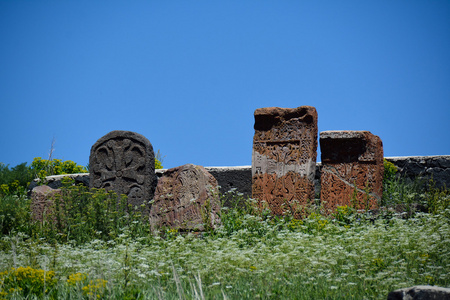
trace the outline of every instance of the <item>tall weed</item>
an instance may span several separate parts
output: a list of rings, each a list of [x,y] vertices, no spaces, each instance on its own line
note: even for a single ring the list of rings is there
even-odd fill
[[[53,199],[53,205],[39,227],[38,236],[60,241],[73,241],[78,244],[87,242],[93,239],[98,239],[106,241],[115,239],[126,230],[133,236],[149,235],[148,221],[144,216],[145,204],[140,207],[135,207],[127,203],[127,197],[124,195],[118,195],[112,191],[107,192],[101,189],[90,189],[85,186],[81,185],[73,185],[72,179],[66,179],[60,193],[55,195]]]

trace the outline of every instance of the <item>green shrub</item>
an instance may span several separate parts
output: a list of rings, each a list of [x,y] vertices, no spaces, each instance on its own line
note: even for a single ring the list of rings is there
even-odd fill
[[[10,234],[14,230],[20,232],[29,232],[30,226],[30,200],[23,194],[19,196],[17,195],[0,195],[0,235],[6,235]]]
[[[26,162],[9,169],[8,165],[0,163],[0,195],[19,195],[24,193],[32,180],[38,177],[43,183],[46,176],[55,175],[79,173],[86,173],[87,169],[85,167],[78,165],[74,162],[69,160],[67,161],[63,161],[59,159],[46,160],[36,156],[28,167]]]
[[[221,196],[222,208],[220,214],[222,225],[221,230],[221,234],[227,236],[231,235],[234,232],[241,230],[249,230],[255,232],[260,232],[263,230],[263,226],[261,226],[261,222],[266,214],[258,206],[255,200],[250,198],[244,199],[243,194],[237,192],[234,188]],[[224,207],[225,202],[232,204],[232,207]]]
[[[102,189],[90,189],[82,185],[73,186],[73,180],[69,178],[65,178],[60,194],[55,194],[53,198],[53,204],[45,216],[45,219],[35,228],[39,228],[38,236],[42,237],[46,237],[51,240],[68,241],[74,241],[80,244],[95,239],[105,240],[106,241],[115,239],[126,229],[131,236],[139,236],[148,235],[149,231],[148,220],[142,217],[146,206],[134,207],[127,203],[127,197],[123,195],[118,196],[115,192],[111,191],[107,192]]]
[[[155,159],[155,169],[163,169],[163,167],[160,161],[156,158]]]
[[[349,205],[346,205],[342,206],[337,206],[336,210],[333,215],[335,222],[336,222],[341,225],[347,225],[351,224],[354,220],[354,216],[356,212],[357,211],[353,208],[348,206]]]
[[[396,175],[398,171],[398,169],[393,163],[388,161],[385,159],[383,159],[384,169],[384,176],[383,180],[386,181],[394,180]]]
[[[63,161],[59,159],[55,159],[47,160],[40,157],[36,157],[30,165],[30,169],[36,178],[36,177],[44,181],[46,176],[67,174],[82,173],[86,173],[88,172],[86,168],[80,165],[78,165],[74,162],[69,160],[67,161]]]
[[[155,155],[155,169],[163,169],[162,163],[164,158],[161,153],[159,149],[158,150]]]
[[[404,206],[407,211],[411,210],[413,205],[423,202],[424,183],[422,179],[417,178],[413,181],[408,181],[397,175],[397,167],[384,159],[384,165],[385,169],[383,181],[383,191],[382,200],[379,206],[393,206],[400,205]]]
[[[12,269],[0,272],[0,278],[1,286],[0,295],[4,297],[9,296],[11,297],[19,295],[24,297],[28,297],[32,295],[39,297],[46,295],[50,292],[57,282],[57,278],[55,276],[55,272],[51,271],[47,271],[40,269],[36,269],[29,267],[20,267]]]
[[[428,182],[428,186],[426,191],[423,195],[422,193],[423,199],[422,203],[427,207],[429,213],[438,214],[444,211],[448,208],[450,208],[450,191],[445,186],[437,189],[435,181],[431,178]]]
[[[0,195],[19,195],[23,194],[30,182],[34,179],[34,175],[26,165],[26,163],[20,164],[10,169],[9,170],[9,166],[2,163],[0,163]]]
[[[387,205],[392,204],[399,183],[396,174],[398,170],[396,166],[392,163],[385,159],[383,160],[384,166],[383,189],[382,202],[381,200],[380,206],[384,206]]]
[[[66,282],[68,287],[69,287],[69,291],[76,292],[79,296],[80,294],[90,299],[101,299],[105,291],[105,286],[106,288],[107,281],[102,279],[88,280],[88,275],[84,273],[75,273],[69,275]]]

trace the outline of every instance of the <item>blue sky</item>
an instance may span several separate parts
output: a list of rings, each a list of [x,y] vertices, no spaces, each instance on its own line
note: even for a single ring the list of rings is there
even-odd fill
[[[129,130],[143,134],[164,157],[163,166],[168,168],[190,163],[206,166],[235,166],[251,164],[254,110],[261,107],[294,107],[309,105],[317,108],[319,130],[368,130],[382,138],[385,156],[449,155],[450,149],[450,1],[333,1],[200,0],[144,1],[0,1],[0,162],[14,166],[39,156],[47,159],[53,137],[55,141],[53,157],[88,165],[90,147],[101,137],[112,130]]]

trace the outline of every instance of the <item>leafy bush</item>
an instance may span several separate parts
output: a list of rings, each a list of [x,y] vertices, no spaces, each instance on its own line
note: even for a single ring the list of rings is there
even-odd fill
[[[88,275],[84,273],[77,273],[68,275],[67,284],[71,290],[75,292],[91,299],[99,299],[103,296],[107,282],[106,280],[100,279],[92,280],[88,280]]]
[[[10,169],[9,170],[9,166],[2,163],[0,163],[0,195],[19,195],[23,193],[30,182],[34,179],[34,175],[26,165],[26,163],[20,164]]]
[[[161,153],[159,149],[158,150],[155,155],[155,169],[163,169],[162,163],[164,158]]]
[[[27,297],[33,295],[37,297],[41,297],[50,293],[57,282],[54,271],[47,271],[40,269],[36,269],[29,267],[22,267],[14,268],[14,267],[9,270],[4,271],[0,273],[1,290],[0,295],[6,297],[6,296],[21,295]]]
[[[434,180],[430,179],[428,182],[428,186],[426,192],[422,194],[423,200],[422,202],[427,208],[430,213],[437,214],[441,213],[450,207],[450,190],[447,190],[445,186],[438,189]]]
[[[383,181],[385,182],[389,181],[394,180],[396,175],[398,171],[398,169],[393,163],[388,161],[384,158],[383,160],[384,168],[384,176]]]
[[[338,224],[343,225],[347,225],[351,224],[354,220],[353,216],[355,215],[356,211],[354,208],[347,206],[349,205],[345,205],[343,206],[339,206],[337,207],[335,212],[333,215],[334,219]]]
[[[29,232],[30,228],[30,200],[23,194],[21,195],[0,195],[0,235],[6,235],[10,234],[13,230],[17,232]]]
[[[155,159],[155,169],[163,169],[163,167],[160,161],[156,158]]]
[[[423,202],[424,192],[424,180],[417,178],[413,181],[408,181],[398,175],[396,166],[384,159],[384,164],[385,170],[383,182],[383,194],[380,206],[403,206],[405,211],[413,211],[415,205]]]
[[[128,230],[130,235],[135,236],[149,235],[148,220],[142,217],[146,206],[136,207],[127,204],[127,196],[123,195],[118,196],[115,192],[111,191],[107,192],[102,189],[90,189],[82,185],[73,186],[73,180],[69,178],[65,178],[61,190],[61,194],[54,194],[52,205],[48,210],[42,223],[38,225],[39,230],[38,235],[42,237],[46,237],[51,240],[66,241],[73,241],[79,244],[84,243],[93,239],[99,239],[107,241],[117,238],[124,230]]]
[[[403,207],[403,210],[410,212],[416,210],[418,206],[422,206],[428,212],[436,214],[440,213],[450,207],[450,192],[445,186],[437,189],[435,181],[432,178],[426,181],[425,179],[417,178],[413,181],[408,181],[398,175],[396,166],[388,161],[384,160],[384,164],[385,170],[383,182],[383,193],[381,206],[398,206]]]
[[[38,178],[43,182],[46,176],[55,175],[79,173],[86,173],[87,169],[85,167],[78,165],[74,162],[69,160],[67,161],[63,161],[59,159],[46,160],[36,156],[28,167],[26,162],[9,169],[8,165],[0,163],[0,195],[20,195],[25,191],[33,179]]]
[[[63,161],[59,159],[55,159],[47,160],[40,157],[36,157],[31,164],[30,167],[31,172],[39,179],[44,180],[46,176],[55,175],[69,174],[80,173],[86,173],[88,172],[86,168],[82,166],[78,165],[74,162],[70,160],[66,161]]]

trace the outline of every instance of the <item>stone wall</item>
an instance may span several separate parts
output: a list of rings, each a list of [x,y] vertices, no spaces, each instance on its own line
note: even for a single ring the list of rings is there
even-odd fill
[[[432,179],[436,182],[436,187],[440,188],[445,186],[450,189],[450,154],[445,156],[422,156],[400,157],[390,157],[386,159],[397,166],[401,175],[409,180],[415,180],[415,178],[419,176],[426,180]]]
[[[386,159],[396,165],[401,175],[409,180],[414,180],[417,176],[427,180],[431,178],[436,182],[436,188],[445,186],[450,189],[450,155],[444,156],[421,156],[399,157],[386,157]],[[246,196],[251,197],[252,179],[252,175],[251,166],[240,166],[238,167],[206,167],[204,168],[215,177],[220,187],[222,193],[226,192],[234,188]],[[69,176],[75,179],[76,183],[81,183],[89,186],[89,173],[82,173],[78,174],[47,176],[49,186],[55,189],[61,187],[61,179],[65,176]],[[321,163],[317,163],[315,179],[315,188],[316,198],[320,193],[320,185]],[[162,177],[166,169],[155,170],[157,177]],[[29,190],[36,186],[37,182],[35,181],[30,184]]]

